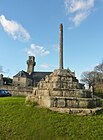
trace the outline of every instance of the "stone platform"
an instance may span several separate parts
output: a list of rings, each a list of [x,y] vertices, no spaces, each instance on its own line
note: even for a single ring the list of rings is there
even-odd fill
[[[50,110],[55,111],[61,113],[73,114],[76,115],[74,114],[83,116],[90,115],[96,115],[98,111],[99,111],[103,110],[102,108],[98,107],[96,108],[89,108],[91,109],[85,108],[49,108]]]
[[[26,99],[27,100],[31,100],[32,102],[36,102],[41,106],[45,107],[62,112],[68,112],[71,114],[76,114],[80,113],[89,114],[96,111],[96,110],[100,110],[97,108],[101,106],[101,104],[100,99],[98,99],[94,97],[92,92],[88,90],[85,89],[84,84],[79,83],[78,79],[76,77],[74,72],[73,72],[69,69],[64,69],[63,66],[63,26],[61,23],[60,28],[60,56],[59,69],[55,69],[48,77],[48,75],[38,83],[37,87],[33,89],[33,91],[32,95],[28,95]]]
[[[27,99],[37,103],[41,106],[52,109],[52,110],[56,110],[60,112],[65,112],[73,114],[79,113],[80,114],[89,114],[98,110],[101,104],[99,99],[93,96],[93,95],[90,91],[85,89],[83,84],[79,83],[77,79],[76,78],[74,73],[67,69],[63,69],[63,70],[58,69],[56,70],[48,76],[47,76],[39,82],[37,87],[33,89],[33,91],[32,95],[28,95]]]

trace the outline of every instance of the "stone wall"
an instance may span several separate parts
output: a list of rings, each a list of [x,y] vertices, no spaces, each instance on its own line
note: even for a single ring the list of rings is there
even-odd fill
[[[32,85],[32,80],[28,78],[24,77],[13,77],[13,85],[18,86],[18,85],[22,87],[26,87],[27,86]]]
[[[42,102],[42,106],[50,107],[65,108],[92,108],[99,107],[100,106],[100,102],[99,99],[93,98],[95,99],[89,98],[77,98],[63,97],[47,97],[49,96],[46,97],[42,96],[44,97],[40,97],[42,98]],[[40,100],[41,100],[41,99],[38,99]]]
[[[0,89],[4,89],[10,91],[13,96],[27,96],[29,93],[29,95],[32,94],[32,87],[29,88],[28,86],[28,88],[16,86],[11,86],[3,85],[5,86],[0,86]]]

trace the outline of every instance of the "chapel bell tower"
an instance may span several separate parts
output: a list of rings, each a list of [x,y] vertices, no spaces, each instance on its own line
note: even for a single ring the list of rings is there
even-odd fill
[[[33,71],[34,73],[34,66],[36,65],[35,58],[34,56],[29,56],[29,59],[27,61],[27,71],[30,75]]]

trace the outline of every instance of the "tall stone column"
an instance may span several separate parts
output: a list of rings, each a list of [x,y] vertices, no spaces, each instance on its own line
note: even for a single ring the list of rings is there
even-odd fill
[[[60,54],[59,58],[60,56],[59,60],[60,58],[59,63],[59,69],[63,69],[63,26],[64,25],[60,24]]]

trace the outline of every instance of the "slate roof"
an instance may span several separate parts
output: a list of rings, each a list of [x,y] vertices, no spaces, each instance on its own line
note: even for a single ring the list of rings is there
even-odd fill
[[[41,71],[38,72],[36,71],[31,74],[28,73],[22,70],[23,71],[18,72],[15,76],[12,77],[23,77],[34,80],[35,82],[39,82],[43,77],[44,79],[46,75],[49,75],[53,72],[39,72]]]
[[[26,72],[22,70],[23,71],[18,72],[15,76],[12,77],[22,77],[31,79],[31,75],[30,75]]]
[[[39,82],[40,80],[45,78],[46,75],[49,75],[53,72],[33,72],[32,75],[32,77],[35,82]]]

